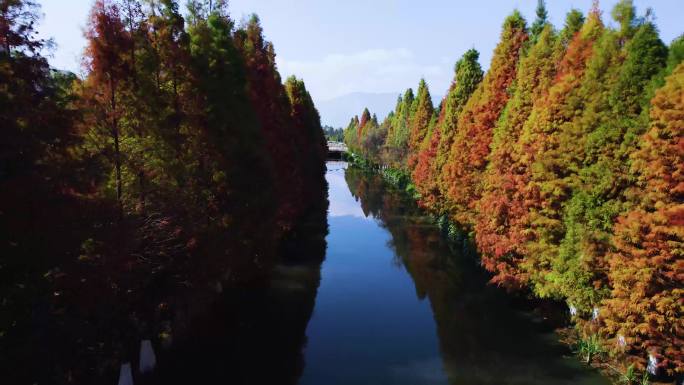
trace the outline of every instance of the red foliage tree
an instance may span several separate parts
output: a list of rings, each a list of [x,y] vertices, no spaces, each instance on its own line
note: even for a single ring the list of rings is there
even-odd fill
[[[495,50],[490,69],[480,86],[470,98],[458,120],[458,128],[454,142],[451,148],[449,159],[443,170],[443,179],[449,187],[448,196],[449,203],[453,208],[451,214],[454,219],[464,225],[471,225],[474,221],[474,205],[480,194],[479,180],[486,167],[494,127],[510,96],[508,88],[515,79],[516,70],[523,46],[528,38],[525,21],[517,11],[506,19],[501,36],[501,41]]]
[[[436,160],[441,139],[441,131],[446,109],[442,108],[436,124],[426,144],[419,152],[417,158],[417,163],[412,174],[412,178],[415,185],[421,196],[420,205],[434,211],[439,211],[441,199],[440,199],[437,168]]]
[[[92,9],[88,26],[85,34],[88,42],[85,52],[88,67],[90,71],[89,82],[91,92],[90,96],[98,111],[96,124],[102,126],[111,136],[113,143],[113,160],[115,171],[117,200],[121,206],[122,190],[122,184],[121,169],[123,161],[120,146],[121,135],[119,122],[122,112],[118,103],[126,81],[131,75],[131,68],[130,57],[124,55],[129,52],[132,42],[130,34],[126,29],[120,15],[118,7],[114,4],[106,4],[104,0],[97,0]]]
[[[368,109],[369,108],[365,108],[361,116],[359,125],[357,127],[357,139],[358,143],[361,143],[363,139],[364,135],[364,129],[371,119],[371,115]]]

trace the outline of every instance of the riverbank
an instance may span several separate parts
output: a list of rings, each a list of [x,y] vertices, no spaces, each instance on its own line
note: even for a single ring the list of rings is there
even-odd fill
[[[582,365],[554,333],[555,325],[562,321],[552,315],[563,315],[562,309],[554,309],[549,302],[534,303],[508,294],[498,288],[487,284],[489,277],[463,243],[449,242],[435,220],[418,207],[412,198],[386,181],[377,173],[336,164],[329,167],[330,200],[328,248],[321,274],[321,283],[312,320],[307,333],[310,343],[306,351],[306,369],[300,385],[327,384],[469,384],[473,383],[531,385],[541,384],[608,385],[608,381],[592,369]],[[345,362],[345,370],[339,371],[339,362]]]
[[[533,310],[541,320],[554,320],[545,324],[552,327],[559,340],[571,350],[578,361],[591,368],[598,370],[615,384],[654,385],[669,385],[678,383],[675,379],[650,380],[645,372],[638,372],[633,365],[626,363],[624,357],[612,354],[604,346],[605,342],[598,338],[598,323],[594,317],[586,320],[579,317],[563,302],[539,298],[529,290],[524,289],[516,291],[508,290],[508,295],[512,296],[518,301]],[[474,232],[465,230],[445,215],[436,214],[423,207],[421,209],[440,230],[441,234],[448,242],[452,251],[460,253],[459,257],[465,255],[480,265],[481,261],[477,249]],[[410,176],[405,172],[376,164],[352,152],[347,158],[351,167],[379,176],[397,191],[418,205],[420,201],[420,197]]]

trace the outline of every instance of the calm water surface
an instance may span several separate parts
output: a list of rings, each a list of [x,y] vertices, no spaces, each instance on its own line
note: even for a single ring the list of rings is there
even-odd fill
[[[344,162],[328,162],[329,203],[329,229],[326,254],[312,317],[308,323],[304,353],[304,371],[299,383],[303,385],[394,384],[608,384],[604,378],[584,367],[561,345],[540,314],[524,309],[504,292],[486,284],[487,277],[472,259],[447,245],[438,228],[402,195],[389,188],[379,177],[346,167]]]
[[[578,362],[553,332],[550,315],[485,283],[488,278],[469,249],[447,243],[437,227],[405,195],[391,189],[380,177],[351,168],[339,161],[328,163],[329,206],[322,201],[283,244],[274,245],[269,255],[227,252],[172,261],[156,270],[126,270],[105,280],[104,269],[87,263],[57,271],[59,277],[44,297],[24,295],[31,313],[8,336],[0,329],[0,371],[6,384],[160,384],[302,385],[563,384],[608,384],[604,379]],[[8,318],[0,306],[0,320]]]

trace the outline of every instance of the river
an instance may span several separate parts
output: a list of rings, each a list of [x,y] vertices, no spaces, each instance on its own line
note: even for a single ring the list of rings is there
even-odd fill
[[[329,231],[326,254],[312,317],[306,330],[307,343],[304,349],[304,370],[300,385],[374,384],[608,384],[606,380],[582,364],[561,344],[545,314],[498,289],[487,284],[487,277],[473,258],[448,245],[438,228],[404,195],[391,189],[380,177],[349,168],[343,162],[329,162],[327,175],[330,205],[328,217]]]
[[[74,259],[14,288],[16,295],[0,302],[27,311],[0,312],[0,321],[13,326],[6,335],[0,327],[0,371],[5,375],[3,383],[141,385],[147,384],[320,385],[546,384],[605,385],[608,381],[578,361],[553,331],[567,316],[567,309],[515,297],[487,283],[488,278],[468,244],[448,242],[439,229],[406,195],[391,188],[382,178],[339,162],[327,162],[328,201],[312,202],[313,208],[287,236],[271,246],[270,237],[253,233],[237,237],[241,246],[165,259],[152,270],[145,265],[122,265]],[[266,256],[249,250],[268,250]],[[52,232],[54,227],[45,225],[43,231]],[[251,247],[260,241],[268,247]]]

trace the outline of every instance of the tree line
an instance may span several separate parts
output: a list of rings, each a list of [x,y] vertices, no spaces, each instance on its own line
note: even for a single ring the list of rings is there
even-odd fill
[[[342,142],[344,139],[344,132],[343,128],[335,128],[331,126],[324,126],[323,128],[325,135],[326,139],[329,141],[333,141]]]
[[[226,1],[189,1],[187,17],[183,17],[175,0],[95,0],[85,32],[87,43],[83,57],[84,77],[50,68],[42,52],[47,42],[34,37],[39,7],[32,0],[4,0],[0,3],[2,82],[2,125],[5,136],[0,149],[0,180],[4,182],[39,175],[65,174],[53,182],[61,190],[112,201],[122,218],[157,211],[183,215],[193,223],[228,227],[233,219],[259,207],[259,202],[275,202],[261,207],[265,216],[271,211],[283,229],[291,227],[316,193],[305,184],[320,183],[324,170],[325,144],[319,116],[303,82],[291,76],[283,83],[277,70],[273,45],[265,39],[256,14],[238,26],[229,16]]]
[[[660,39],[651,9],[639,16],[631,0],[621,0],[610,13],[617,27],[608,27],[596,1],[587,16],[573,8],[559,30],[549,23],[544,2],[540,1],[531,26],[517,10],[506,18],[488,70],[484,72],[478,61],[479,53],[471,48],[456,62],[453,83],[439,105],[434,105],[426,82],[421,80],[415,93],[411,88],[399,97],[395,108],[382,123],[366,109],[351,120],[343,135],[349,148],[364,161],[409,179],[421,205],[436,215],[449,218],[473,234],[484,267],[493,274],[492,282],[511,290],[529,290],[538,297],[566,301],[582,339],[602,342],[600,348],[651,374],[681,375],[684,364],[684,318],[682,314],[684,251],[684,68],[684,36],[667,45]]]
[[[175,0],[94,0],[85,29],[86,44],[81,75],[51,68],[46,59],[51,43],[36,36],[41,9],[34,0],[0,0],[0,199],[0,355],[0,366],[17,382],[71,383],[118,373],[117,359],[131,360],[142,338],[163,344],[164,325],[174,320],[173,293],[192,288],[201,299],[210,281],[221,287],[265,276],[284,249],[302,234],[325,233],[326,183],[324,179],[326,144],[318,113],[302,79],[280,79],[273,44],[265,39],[257,15],[237,24],[229,15],[226,0],[191,0],[183,12]]]

